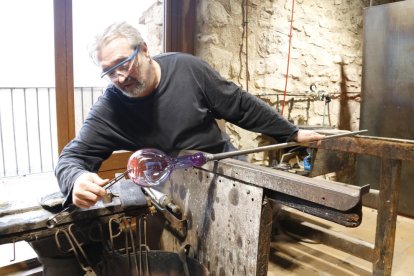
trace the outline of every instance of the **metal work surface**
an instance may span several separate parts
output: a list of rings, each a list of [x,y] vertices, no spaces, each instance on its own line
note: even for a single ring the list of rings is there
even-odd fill
[[[180,206],[183,211],[184,218],[188,220],[188,231],[186,237],[178,237],[168,231],[164,231],[162,238],[163,249],[175,251],[187,243],[195,249],[197,257],[208,269],[214,275],[266,275],[270,240],[271,215],[265,195],[269,191],[301,198],[308,204],[317,204],[317,209],[328,206],[339,213],[354,208],[360,208],[361,197],[365,189],[329,181],[312,179],[231,159],[220,160],[222,161],[210,162],[199,168],[174,171],[169,181],[157,188],[170,196],[174,203]]]
[[[0,191],[12,191],[8,200],[2,200],[2,209],[0,209],[0,244],[13,243],[13,255],[16,256],[15,242],[23,240],[28,241],[39,256],[72,257],[76,259],[85,275],[196,275],[205,276],[209,275],[207,269],[185,251],[169,252],[156,250],[152,250],[151,237],[152,232],[147,221],[148,217],[156,213],[153,203],[153,199],[143,193],[140,187],[127,180],[123,179],[111,187],[112,200],[104,199],[91,208],[87,209],[75,208],[69,212],[59,212],[63,198],[54,185],[55,181],[47,182],[36,187],[33,194],[27,193],[19,193],[19,188],[28,187],[27,182],[22,181],[15,183],[16,188],[0,182]],[[47,224],[48,220],[58,214],[56,224]],[[53,203],[53,211],[46,206],[44,202]],[[54,275],[59,273],[52,269],[47,272]],[[95,250],[98,243],[102,248]]]
[[[364,10],[363,73],[362,85],[361,120],[360,127],[370,129],[369,135],[405,139],[414,139],[414,126],[412,122],[414,107],[414,95],[413,91],[414,83],[414,1],[410,0],[371,7]],[[414,193],[414,185],[410,185],[414,177],[414,162],[405,162],[401,169],[401,194],[398,208],[400,213],[410,216],[414,216],[414,203],[411,198]],[[377,159],[369,157],[360,157],[358,167],[359,183],[372,183],[373,188],[378,189],[380,164]]]
[[[45,196],[57,193],[57,185],[55,181],[45,182],[35,187],[28,187],[26,182],[22,181],[19,183],[14,183],[15,187],[7,187],[6,184],[0,183],[0,190],[7,191],[13,189],[14,192],[9,193],[8,200],[3,202],[0,211],[0,244],[15,242],[24,240],[29,241],[36,240],[48,236],[55,235],[56,228],[48,228],[47,222],[49,218],[55,214],[54,210],[43,207],[40,203],[41,199]],[[121,213],[125,213],[125,209],[121,205],[120,199],[116,196],[108,203],[98,202],[95,206],[89,209],[79,209],[69,215],[67,213],[63,213],[60,227],[65,227],[74,222],[81,224],[91,224],[94,219],[106,221],[111,217]],[[148,213],[148,207],[146,203],[142,206],[138,206],[129,210],[132,213],[136,212],[145,214]],[[58,195],[52,200],[62,201]],[[23,193],[18,191],[19,188],[27,192]],[[30,188],[35,189],[30,193]]]

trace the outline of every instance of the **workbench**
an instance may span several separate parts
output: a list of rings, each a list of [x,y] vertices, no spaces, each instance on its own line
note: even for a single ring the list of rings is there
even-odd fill
[[[20,252],[16,252],[15,244],[20,241],[28,241],[36,250],[40,249],[34,244],[41,245],[42,255],[65,256],[69,253],[74,253],[79,262],[83,261],[81,265],[87,272],[90,266],[90,255],[84,253],[83,249],[89,239],[103,243],[108,240],[108,229],[126,217],[135,222],[149,214],[151,205],[139,188],[135,191],[141,192],[133,202],[137,204],[127,206],[119,197],[119,189],[126,183],[118,182],[111,191],[114,196],[108,201],[100,201],[94,206],[88,209],[75,208],[70,212],[60,212],[62,209],[63,195],[60,193],[56,179],[52,173],[44,176],[21,177],[0,182],[1,199],[0,218],[0,245],[8,243],[13,244],[13,251],[10,251],[11,263]],[[58,223],[54,227],[50,227],[49,220],[52,216],[56,218]],[[5,268],[6,272],[15,270],[18,266],[14,268]],[[22,269],[29,263],[25,263],[18,267]],[[30,265],[40,266],[39,262]],[[4,271],[0,267],[0,274]],[[32,259],[26,261],[33,263]]]
[[[58,216],[62,217],[59,227],[53,228],[48,227],[48,219],[53,216],[62,209],[61,205],[64,196],[59,193],[57,181],[54,177],[48,177],[49,181],[34,183],[29,183],[23,181],[5,184],[1,182],[0,187],[3,193],[7,195],[7,201],[2,200],[2,207],[0,210],[0,244],[11,243],[21,241],[31,241],[54,235],[57,228],[62,228],[74,223],[91,225],[94,220],[98,222],[106,223],[111,217],[128,213],[131,215],[137,216],[149,213],[150,204],[145,201],[141,201],[140,205],[126,209],[121,204],[120,198],[116,196],[109,202],[100,201],[94,206],[88,209],[76,209],[72,214],[63,213]],[[48,205],[47,201],[53,202]],[[115,186],[115,190],[120,186]],[[46,203],[43,206],[42,202]]]
[[[322,179],[311,178],[232,159],[224,159],[219,161],[209,162],[202,166],[183,170],[175,170],[172,174],[170,179],[157,189],[167,194],[176,204],[180,206],[183,214],[181,220],[187,222],[187,231],[183,233],[176,229],[173,224],[166,223],[168,231],[164,231],[162,237],[163,249],[174,251],[187,244],[192,247],[198,260],[205,265],[212,275],[267,275],[268,258],[273,214],[273,206],[280,204],[287,205],[313,215],[350,227],[357,227],[362,219],[362,196],[369,191],[369,186],[359,187]]]
[[[400,190],[401,182],[400,184],[401,167],[404,162],[414,162],[414,141],[410,140],[368,136],[347,137],[323,142],[318,150],[318,154],[327,155],[323,158],[325,166],[314,166],[321,169],[313,176],[329,172],[345,170],[348,171],[353,168],[358,160],[358,156],[366,155],[378,158],[381,164],[379,175],[379,190],[372,190],[363,197],[363,204],[370,207],[377,209],[378,213],[377,218],[377,223],[375,229],[375,243],[371,244],[364,241],[360,242],[356,241],[351,244],[344,242],[342,246],[335,242],[336,238],[332,238],[332,244],[336,244],[335,248],[343,249],[356,256],[369,261],[373,263],[373,275],[391,275],[394,249],[396,226]],[[340,155],[346,162],[340,162]]]
[[[362,202],[377,206],[378,211],[375,244],[349,239],[341,241],[341,237],[333,235],[323,239],[327,244],[373,263],[373,275],[391,275],[399,190],[399,175],[403,161],[414,161],[414,141],[364,136],[355,136],[324,141],[314,156],[314,168],[309,176],[302,176],[232,159],[226,159],[207,163],[201,167],[173,171],[169,180],[156,188],[168,196],[181,210],[181,214],[174,214],[164,209],[165,228],[161,238],[162,250],[175,252],[185,247],[214,275],[267,275],[267,270],[271,231],[275,207],[279,205],[285,205],[321,218],[349,227],[358,227],[362,220]],[[46,221],[53,213],[39,206],[38,196],[25,187],[21,186],[21,191],[26,190],[25,194],[13,192],[16,200],[9,200],[14,203],[3,207],[0,214],[0,244],[24,240],[28,241],[37,239],[55,233],[46,227]],[[380,191],[369,190],[368,186],[358,186],[313,177],[322,174],[346,170],[355,165],[356,156],[361,154],[375,156],[381,159]],[[80,218],[105,218],[124,211],[116,200],[109,205],[103,206],[99,205],[85,212]],[[138,212],[149,213],[148,206],[142,206]]]
[[[175,235],[173,231],[165,231],[162,237],[164,249],[173,250],[185,244],[190,244],[194,249],[199,260],[213,273],[221,275],[267,275],[267,269],[271,228],[275,206],[285,205],[324,219],[350,227],[357,227],[362,219],[361,207],[363,202],[378,209],[375,244],[353,238],[322,231],[318,227],[301,230],[319,234],[319,240],[330,246],[369,261],[373,263],[373,275],[391,275],[399,190],[399,177],[402,161],[414,161],[414,141],[364,136],[346,137],[324,141],[317,150],[313,160],[315,169],[306,177],[230,159],[207,163],[204,167],[174,171],[170,180],[158,189],[168,194],[184,211],[184,217],[188,222],[188,230],[185,236]],[[333,172],[341,173],[354,171],[358,154],[380,157],[382,165],[380,176],[380,191],[374,191],[365,185],[359,186],[324,180],[314,177]]]
[[[20,241],[27,241],[33,245],[41,243],[42,256],[67,257],[67,253],[74,253],[86,275],[93,275],[92,269],[98,275],[150,275],[184,275],[185,271],[195,276],[208,276],[208,271],[199,262],[180,249],[174,252],[158,250],[150,241],[155,229],[149,229],[150,217],[158,213],[155,206],[156,202],[138,186],[134,184],[130,180],[122,179],[109,189],[109,198],[105,198],[92,207],[87,209],[75,208],[62,210],[63,196],[58,189],[57,182],[53,174],[36,181],[20,178],[8,181],[0,182],[0,190],[2,194],[0,213],[0,245],[10,243],[14,244]],[[105,252],[93,252],[97,255],[102,253],[104,257],[102,262],[97,264],[90,260],[94,257],[85,250],[85,246],[92,241],[105,245]],[[55,218],[56,224],[49,224],[51,218]],[[9,272],[7,268],[4,272],[0,266],[0,274]],[[13,259],[17,252],[12,252]],[[19,267],[24,267],[27,263]]]

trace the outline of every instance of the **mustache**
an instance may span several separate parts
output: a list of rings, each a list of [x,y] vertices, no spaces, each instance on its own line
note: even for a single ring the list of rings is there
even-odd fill
[[[130,76],[129,76],[125,79],[124,83],[124,87],[126,85],[134,84],[140,87],[144,85],[144,82],[138,80]]]
[[[124,83],[129,83],[133,81],[137,81],[135,79],[130,76],[127,76],[124,81]]]

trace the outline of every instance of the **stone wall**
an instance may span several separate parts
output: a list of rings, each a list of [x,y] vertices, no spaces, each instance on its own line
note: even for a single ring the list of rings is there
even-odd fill
[[[159,54],[163,52],[164,45],[163,41],[164,23],[164,0],[154,0],[154,4],[151,5],[142,15],[139,19],[138,23],[146,26],[147,33],[147,37],[146,42],[149,47],[151,56]]]
[[[359,128],[360,97],[361,90],[363,17],[363,10],[371,3],[375,5],[393,1],[348,0],[295,0],[292,7],[292,0],[197,0],[197,24],[195,42],[195,54],[208,62],[226,78],[238,84],[249,92],[259,97],[281,112],[285,87],[287,92],[283,115],[296,124],[307,126],[324,126],[342,129],[355,130]],[[226,122],[225,127],[237,148],[244,148],[267,144],[275,142],[257,133],[250,133]],[[268,159],[264,154],[250,155],[251,161],[261,163]],[[160,13],[163,1],[159,0],[152,8],[157,18],[161,18]],[[151,15],[149,11],[140,21],[151,27]],[[293,14],[292,36],[290,37],[292,8]],[[156,21],[158,31],[162,30],[161,22]],[[288,77],[286,81],[289,51],[290,55]],[[310,85],[315,83],[316,89],[312,93]],[[327,103],[326,96],[332,101]],[[289,37],[292,46],[289,48]],[[155,39],[160,42],[160,36]],[[156,33],[154,28],[151,33]]]
[[[294,7],[286,101],[283,115],[296,124],[318,126],[324,125],[336,128],[354,130],[359,128],[360,93],[361,89],[363,8],[369,5],[368,0],[329,0],[325,1],[295,0]],[[207,61],[225,77],[233,81],[281,111],[286,82],[292,10],[292,0],[199,0],[197,7],[196,55]],[[266,144],[271,142],[260,135],[247,132],[227,123],[226,128],[237,147],[243,148]],[[267,157],[259,154],[252,156],[252,161],[261,162]],[[316,91],[312,92],[310,88],[311,83],[316,85]],[[333,100],[326,104],[326,95]]]

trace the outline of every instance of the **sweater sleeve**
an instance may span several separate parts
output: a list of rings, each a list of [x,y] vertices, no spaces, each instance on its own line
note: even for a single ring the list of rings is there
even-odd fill
[[[280,142],[292,140],[298,129],[295,125],[289,122],[272,107],[255,96],[243,90],[238,86],[232,82],[228,81],[223,78],[205,62],[203,75],[204,77],[204,92],[211,109],[217,118],[221,118],[244,129],[264,134],[269,136]]]
[[[65,196],[65,201],[64,206],[72,202],[72,191],[74,182],[82,173],[89,172],[97,172],[101,166],[102,162],[110,156],[112,152],[102,151],[98,151],[92,148],[86,143],[77,139],[74,139],[64,148],[60,156],[55,170],[55,174],[57,178],[60,189]]]
[[[57,178],[60,189],[65,197],[64,205],[69,205],[72,201],[72,194],[73,184],[80,174],[87,172],[98,172],[99,169],[103,161],[109,157],[115,149],[114,143],[105,121],[92,109],[75,139],[74,139],[65,146],[60,155],[55,170],[55,174]]]

